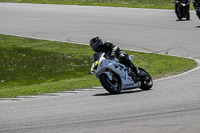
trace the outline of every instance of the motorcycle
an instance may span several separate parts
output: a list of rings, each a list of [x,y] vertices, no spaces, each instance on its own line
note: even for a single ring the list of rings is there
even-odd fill
[[[183,19],[181,18],[186,18],[186,20],[189,20],[190,18],[190,12],[189,14],[190,7],[188,1],[184,0],[181,2],[178,0],[174,0],[175,8],[175,12],[176,14],[178,19],[181,20]]]
[[[151,89],[153,85],[153,81],[150,75],[144,69],[140,68],[139,67],[141,77],[139,77],[130,70],[129,69],[128,67],[118,62],[117,58],[110,59],[103,56],[105,56],[105,53],[95,53],[93,56],[93,63],[91,69],[91,73],[95,75],[100,81],[101,85],[110,93],[113,94],[118,94],[122,91],[120,90],[126,90],[130,89],[139,88],[143,90],[149,90]],[[134,56],[132,55],[128,57],[130,58],[128,59],[133,60]],[[134,79],[135,77],[137,80],[136,82]]]
[[[196,14],[199,19],[200,19],[200,8],[196,9]]]
[[[197,17],[200,19],[200,1],[197,2],[193,5],[195,9]]]

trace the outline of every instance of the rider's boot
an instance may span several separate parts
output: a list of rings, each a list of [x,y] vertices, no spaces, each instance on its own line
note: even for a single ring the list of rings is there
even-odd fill
[[[138,80],[136,73],[132,70],[130,70],[128,74],[128,75],[132,77],[132,79],[134,82],[135,84]]]
[[[135,67],[135,72],[138,77],[140,76],[140,71],[138,67]]]
[[[133,69],[132,67],[132,70],[134,73],[133,77],[132,77],[135,83],[137,82],[139,77],[140,77],[140,71],[138,67],[134,67]]]
[[[140,71],[138,67],[136,67],[135,70],[135,72],[138,78],[143,78],[147,76],[146,73]]]
[[[129,71],[129,77],[130,75],[135,83],[138,81],[139,74],[140,72],[137,66],[136,68],[132,62],[131,63],[130,61],[129,66],[131,69],[130,73]]]

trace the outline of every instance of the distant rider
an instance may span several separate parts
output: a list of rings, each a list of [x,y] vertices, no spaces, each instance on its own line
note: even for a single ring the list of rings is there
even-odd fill
[[[200,0],[193,0],[193,6],[196,12],[196,14],[200,20]]]
[[[120,48],[111,42],[109,41],[107,41],[103,43],[103,40],[97,36],[96,36],[92,38],[89,43],[92,48],[94,52],[103,52],[105,53],[105,57],[111,59],[115,58],[116,57],[119,61],[121,63],[129,67],[134,73],[138,76],[140,76],[140,72],[137,66],[136,68],[129,58],[128,54],[121,50],[120,49]]]
[[[186,7],[187,5],[189,8],[190,4],[190,0],[174,0],[175,6],[175,13],[178,14],[178,10],[177,12],[178,8],[177,10],[179,4],[182,3],[186,3]]]

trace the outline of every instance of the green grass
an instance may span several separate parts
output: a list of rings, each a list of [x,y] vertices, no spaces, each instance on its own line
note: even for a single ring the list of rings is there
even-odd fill
[[[81,88],[89,88],[93,86],[99,86],[100,84],[98,80],[95,76],[90,73],[90,68],[92,61],[92,56],[93,52],[88,45],[81,45],[61,42],[41,40],[11,36],[4,35],[0,35],[0,98],[7,97],[14,97],[22,95],[34,95],[54,92],[71,90]],[[135,55],[134,64],[145,69],[155,78],[160,77],[171,74],[175,74],[186,71],[195,67],[196,63],[192,60],[184,58],[171,56],[128,51],[125,51],[129,54]]]
[[[59,4],[76,5],[84,5],[101,6],[106,6],[123,7],[145,8],[149,8],[166,9],[174,9],[174,7],[173,0],[0,0],[0,2],[9,2],[26,3],[34,3],[51,4]]]

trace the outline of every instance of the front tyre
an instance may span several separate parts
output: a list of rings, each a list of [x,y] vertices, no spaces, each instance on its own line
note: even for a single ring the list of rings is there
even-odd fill
[[[121,91],[121,87],[119,78],[115,76],[113,76],[113,80],[111,81],[106,74],[101,74],[99,77],[100,81],[102,85],[109,93],[114,94],[119,94]]]
[[[182,6],[180,5],[178,5],[177,10],[177,14],[176,14],[178,19],[181,21],[183,17],[182,8]]]
[[[145,73],[146,77],[145,76],[144,80],[141,81],[141,86],[139,87],[143,90],[150,90],[151,89],[153,85],[153,81],[151,77],[148,73],[148,71],[147,73],[144,69],[140,68],[139,67],[140,72]]]
[[[182,20],[182,15],[177,15],[178,20],[182,21],[180,20]]]

